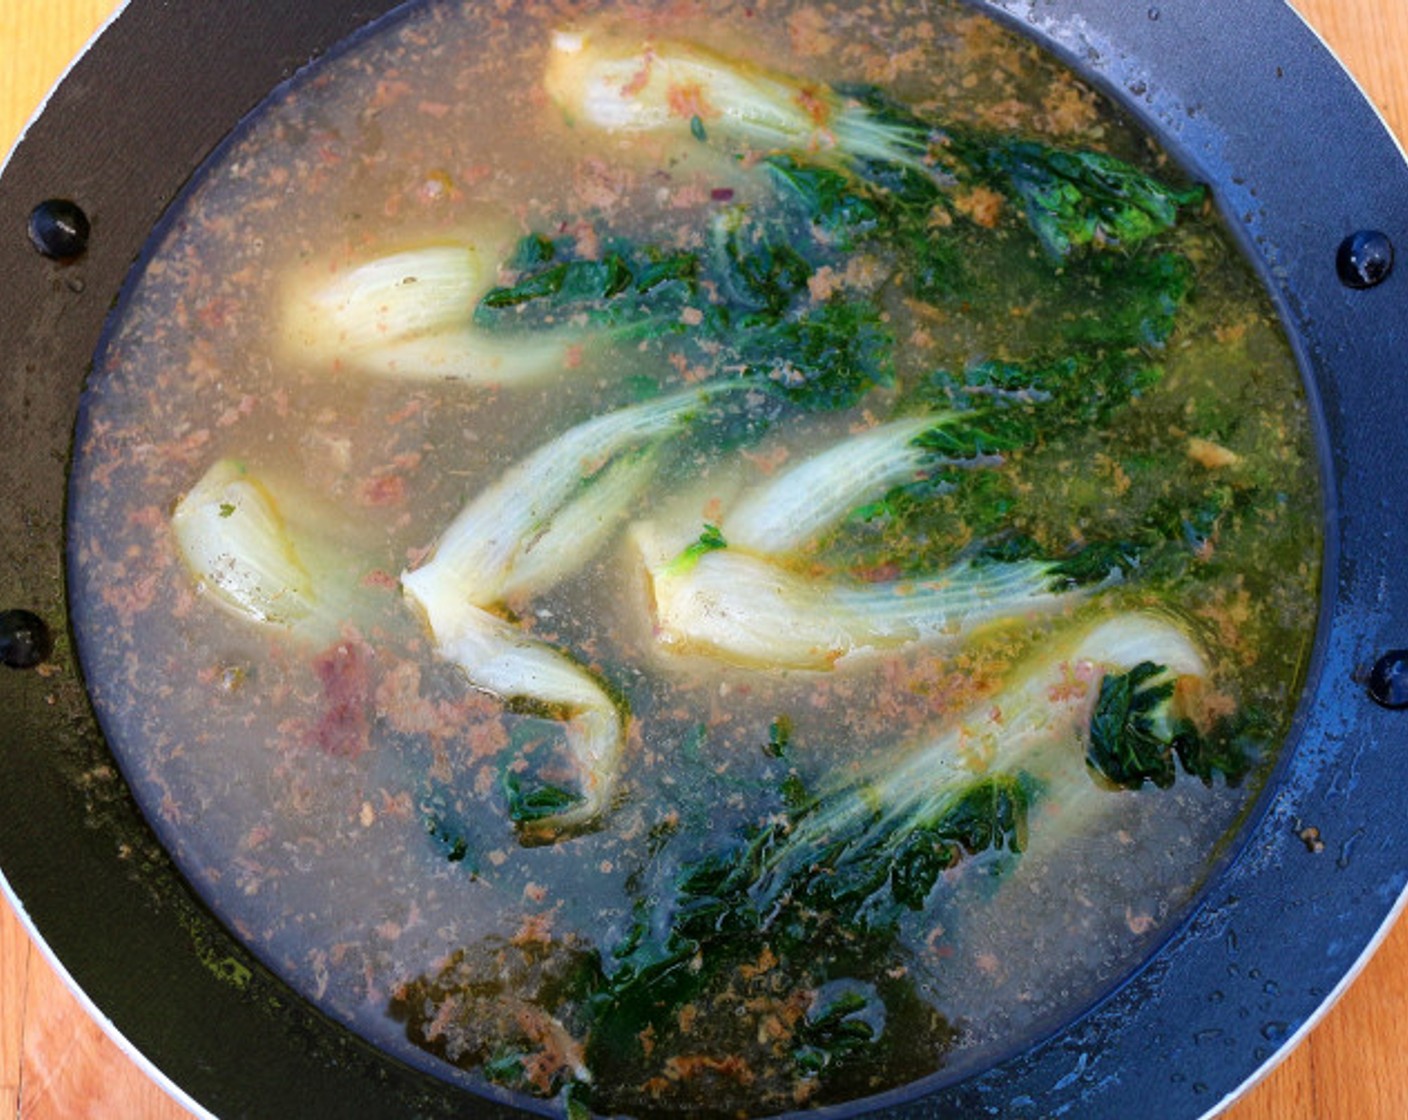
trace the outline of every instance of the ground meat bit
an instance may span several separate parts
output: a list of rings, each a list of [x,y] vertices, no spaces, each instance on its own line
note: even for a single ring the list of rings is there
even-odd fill
[[[405,1024],[407,1038],[414,1044],[463,1069],[474,1069],[510,1053],[519,1057],[506,1068],[496,1067],[494,1076],[515,1088],[530,1088],[546,1096],[584,1071],[584,1060],[578,1025],[564,1011],[579,985],[591,974],[593,956],[570,938],[513,944],[491,939],[472,947],[457,950],[435,971],[398,985],[387,1008],[393,1019]]]
[[[1055,83],[1043,101],[1047,126],[1055,135],[1072,135],[1085,134],[1098,123],[1098,111],[1093,93],[1085,87],[1075,82]]]
[[[802,57],[819,57],[829,55],[835,47],[835,39],[827,30],[829,22],[826,16],[813,7],[807,7],[794,12],[788,19],[788,31],[793,51]]]
[[[825,302],[842,286],[842,278],[831,266],[827,265],[816,270],[808,279],[809,294],[818,302]]]
[[[384,676],[377,689],[376,698],[378,710],[395,730],[404,734],[422,734],[438,731],[440,724],[440,715],[434,703],[423,698],[420,693],[421,669],[415,662],[404,661],[399,663]]]
[[[1189,459],[1207,470],[1214,470],[1238,465],[1242,457],[1232,450],[1213,441],[1199,437],[1193,437],[1188,440],[1187,453]]]
[[[103,589],[101,594],[105,604],[113,609],[122,620],[124,625],[130,627],[136,616],[148,610],[157,600],[160,572],[150,571],[139,578],[126,580]]]
[[[580,163],[574,175],[574,187],[580,201],[590,208],[597,208],[609,212],[622,202],[633,186],[633,179],[628,171],[597,158],[589,158]]]
[[[746,1085],[752,1084],[756,1077],[747,1061],[736,1055],[717,1057],[709,1055],[682,1055],[670,1059],[666,1064],[666,1077],[671,1080],[684,1080],[695,1081],[712,1076]]]
[[[357,499],[360,505],[371,507],[381,507],[405,504],[407,489],[405,479],[400,475],[394,474],[376,475],[363,481],[358,489]]]
[[[1002,195],[986,187],[978,187],[971,191],[955,198],[954,203],[957,209],[980,227],[987,229],[995,229],[1000,220],[1004,201]]]
[[[370,730],[369,708],[372,694],[370,664],[372,657],[370,649],[356,637],[348,637],[314,658],[313,669],[323,689],[323,707],[319,717],[309,733],[310,742],[326,754],[343,757],[356,757],[368,749]]]

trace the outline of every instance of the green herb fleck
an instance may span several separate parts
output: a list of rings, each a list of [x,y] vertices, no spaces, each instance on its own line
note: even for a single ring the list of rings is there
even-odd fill
[[[666,571],[673,575],[680,575],[691,571],[703,556],[710,552],[725,549],[728,545],[719,527],[713,524],[705,524],[697,540],[688,545],[679,555],[666,566]]]

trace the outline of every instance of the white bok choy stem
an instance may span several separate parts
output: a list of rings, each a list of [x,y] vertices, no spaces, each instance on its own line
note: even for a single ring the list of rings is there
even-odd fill
[[[438,581],[450,583],[468,601],[485,606],[509,597],[542,592],[589,561],[649,480],[651,459],[666,439],[683,429],[712,397],[739,388],[736,382],[715,382],[600,415],[575,426],[530,454],[471,500],[442,533],[424,564],[402,576],[403,587],[412,592]]]
[[[332,640],[349,616],[356,579],[347,555],[338,548],[307,495],[297,495],[253,474],[242,461],[228,458],[216,461],[175,506],[170,523],[178,551],[199,589],[227,612],[248,622],[292,631],[311,642]]]
[[[471,684],[507,702],[529,702],[535,712],[563,723],[567,750],[576,771],[577,787],[565,809],[520,823],[527,835],[551,836],[591,824],[607,807],[617,779],[624,742],[624,719],[618,707],[591,673],[563,652],[530,637],[505,620],[464,600],[453,586],[442,580],[420,585],[406,594],[425,612],[439,655],[459,667]]]
[[[929,172],[927,136],[915,128],[885,120],[826,85],[775,72],[686,43],[618,36],[603,28],[562,29],[553,35],[544,86],[571,125],[582,125],[614,133],[655,133],[673,130],[686,136],[698,127],[759,148],[824,152],[834,150],[847,157],[880,159]]]
[[[723,528],[729,547],[762,555],[779,555],[796,551],[833,527],[857,507],[881,497],[895,487],[914,480],[935,455],[915,441],[924,434],[961,419],[961,413],[942,413],[906,417],[881,424],[848,438],[780,472],[770,480],[749,490],[725,516]]]
[[[567,364],[570,350],[582,342],[580,331],[563,330],[502,334],[476,329],[471,320],[478,301],[496,283],[499,238],[413,247],[342,267],[320,266],[295,278],[285,295],[280,326],[285,350],[289,358],[335,372],[347,369],[373,376],[406,380],[451,380],[483,385],[521,385],[537,382],[560,372]]]
[[[657,640],[668,651],[706,655],[747,668],[829,669],[851,658],[920,643],[953,642],[985,624],[1067,606],[1078,595],[1048,561],[958,562],[941,571],[897,581],[871,582],[813,574],[798,555],[844,521],[854,510],[944,463],[978,469],[1001,464],[1010,436],[982,412],[942,411],[894,419],[849,436],[745,492],[699,542],[673,550],[670,538],[653,525],[640,525],[632,532],[649,576]]]
[[[1146,684],[1208,679],[1211,670],[1203,653],[1181,624],[1166,616],[1144,612],[1127,612],[1060,631],[1029,662],[1019,676],[992,698],[979,703],[928,740],[915,745],[897,762],[892,758],[865,778],[822,797],[814,811],[799,820],[773,859],[774,875],[781,881],[800,872],[819,849],[841,837],[853,837],[835,870],[842,871],[845,860],[875,859],[877,848],[900,852],[907,834],[931,821],[954,792],[987,775],[1023,775],[1039,784],[1042,803],[1051,808],[1031,825],[1035,843],[1060,842],[1054,834],[1068,835],[1115,798],[1087,769],[1084,754],[1103,677],[1127,672],[1146,662],[1163,669]],[[1174,717],[1193,715],[1179,710],[1181,691],[1176,688],[1152,717],[1153,733],[1166,737]],[[1042,839],[1036,835],[1044,824],[1054,833]]]
[[[1084,595],[1083,589],[1069,589],[1053,576],[1054,565],[1043,561],[961,562],[928,577],[872,582],[801,575],[770,560],[726,546],[683,561],[675,538],[665,539],[651,523],[638,523],[631,533],[648,575],[656,640],[666,652],[707,656],[732,665],[756,669],[830,670],[852,660],[913,645],[954,643],[987,624],[1065,609]]]
[[[595,417],[573,428],[532,453],[474,498],[444,531],[423,566],[402,575],[403,594],[424,614],[440,655],[458,666],[471,683],[512,702],[535,704],[541,711],[564,713],[569,749],[579,772],[581,799],[566,811],[534,821],[534,831],[566,830],[590,822],[608,803],[617,775],[624,738],[623,716],[593,675],[564,653],[531,639],[486,609],[506,599],[543,592],[588,562],[651,480],[659,446],[688,423],[711,397],[739,386],[717,382]]]

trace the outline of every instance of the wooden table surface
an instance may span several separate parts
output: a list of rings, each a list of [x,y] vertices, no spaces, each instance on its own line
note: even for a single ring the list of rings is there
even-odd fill
[[[0,1119],[47,1120],[181,1120],[188,1115],[102,1032],[31,943],[11,908],[0,900]],[[1401,921],[1349,991],[1308,1037],[1272,1074],[1223,1114],[1223,1120],[1404,1120],[1408,1110],[1408,923]],[[119,5],[113,0],[0,0],[0,151],[7,149],[70,59]],[[1295,5],[1342,57],[1399,136],[1408,140],[1408,0],[1294,0]]]

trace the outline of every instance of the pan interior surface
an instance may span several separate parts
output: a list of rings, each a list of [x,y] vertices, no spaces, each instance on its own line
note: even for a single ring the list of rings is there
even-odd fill
[[[1127,978],[1185,919],[1272,770],[1307,667],[1316,622],[1322,500],[1305,393],[1276,315],[1197,186],[1087,85],[968,8],[934,3],[923,20],[819,19],[809,7],[681,25],[561,26],[466,5],[421,5],[282,88],[201,171],[149,243],[110,324],[82,402],[70,503],[71,611],[95,708],[125,776],[163,845],[206,904],[292,989],[396,1058],[530,1110],[555,1101],[638,1114],[751,1112],[935,1091],[1051,1034]],[[787,500],[775,481],[880,425],[925,454],[788,545],[776,538],[795,523],[738,513]],[[788,597],[746,648],[735,637],[760,607],[734,604],[734,558],[776,586],[835,591],[819,608]],[[972,612],[1020,586],[1029,600],[998,621],[914,615],[932,592],[973,579]],[[679,587],[732,620],[721,636],[697,615],[667,613]],[[660,84],[659,119],[611,116]],[[783,109],[732,113],[728,97],[778,96]],[[625,68],[575,85],[594,50]],[[1079,641],[1123,620],[1117,654]],[[826,634],[779,649],[821,615]],[[828,508],[815,481],[803,506]]]

